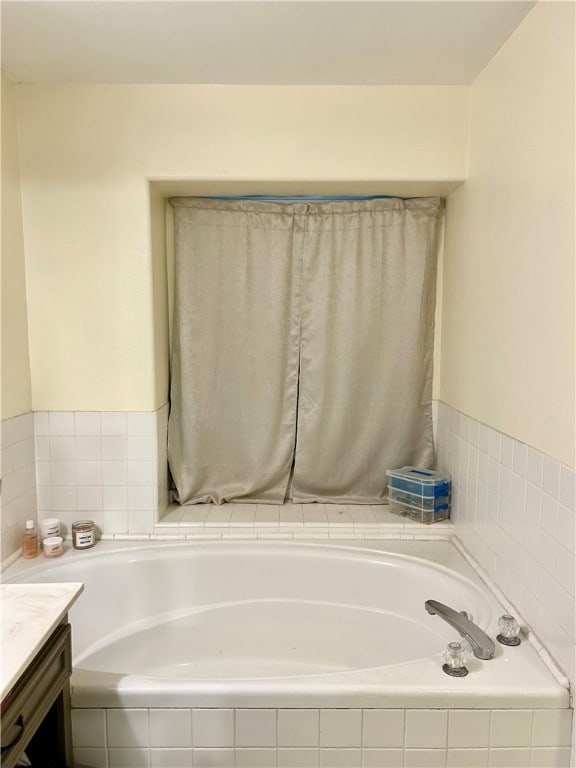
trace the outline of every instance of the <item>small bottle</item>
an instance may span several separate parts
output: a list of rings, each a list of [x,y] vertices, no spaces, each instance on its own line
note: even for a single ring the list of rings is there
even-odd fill
[[[31,559],[37,557],[39,554],[39,535],[35,528],[35,524],[34,520],[28,520],[25,525],[26,530],[22,538],[22,558]]]

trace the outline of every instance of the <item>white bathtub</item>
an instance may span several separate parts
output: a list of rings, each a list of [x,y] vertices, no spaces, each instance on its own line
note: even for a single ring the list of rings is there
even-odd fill
[[[425,613],[424,601],[431,598],[472,614],[476,623],[495,639],[498,618],[504,611],[456,549],[448,541],[329,544],[256,541],[242,542],[226,541],[169,545],[101,543],[91,552],[69,552],[57,562],[20,561],[5,574],[5,581],[84,581],[85,592],[71,612],[75,672],[71,681],[74,707],[292,707],[567,708],[568,692],[557,682],[527,641],[512,649],[496,643],[496,656],[490,661],[471,660],[467,678],[451,678],[442,672],[441,649],[458,634],[439,618]]]

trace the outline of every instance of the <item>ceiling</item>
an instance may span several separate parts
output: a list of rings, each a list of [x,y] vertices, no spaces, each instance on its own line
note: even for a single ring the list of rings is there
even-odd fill
[[[18,81],[42,82],[346,85],[471,84],[533,6],[534,2],[495,0],[387,0],[126,0],[2,0],[2,68]]]

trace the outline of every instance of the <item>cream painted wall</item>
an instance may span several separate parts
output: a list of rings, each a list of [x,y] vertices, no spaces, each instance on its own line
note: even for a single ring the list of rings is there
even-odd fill
[[[34,410],[151,410],[161,405],[167,398],[167,327],[162,194],[185,189],[283,192],[340,190],[431,193],[439,189],[452,189],[465,175],[468,130],[469,86],[348,87],[290,87],[46,85],[27,84],[19,86],[19,118],[30,319],[30,339]],[[165,180],[153,185],[151,197],[149,179]]]
[[[26,292],[20,179],[17,133],[16,97],[16,84],[2,72],[1,89],[1,240],[2,260],[1,275],[2,279],[1,294],[2,347],[1,358],[1,419],[7,419],[31,411],[31,393]]]
[[[537,4],[472,86],[469,178],[448,200],[443,295],[440,398],[449,405],[574,467],[575,413],[574,137],[574,3],[546,2]]]

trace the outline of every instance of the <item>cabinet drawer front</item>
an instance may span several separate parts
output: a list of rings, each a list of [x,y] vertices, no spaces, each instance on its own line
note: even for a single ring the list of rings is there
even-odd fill
[[[58,627],[14,688],[2,712],[1,722],[2,728],[2,767],[9,768],[14,764],[63,688],[67,686],[71,671],[71,633],[69,623]]]

